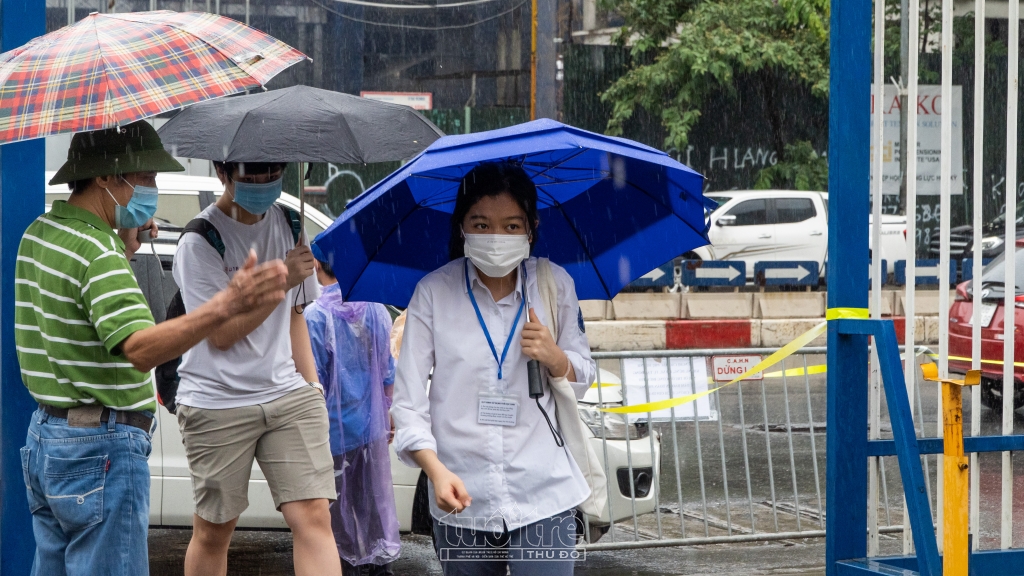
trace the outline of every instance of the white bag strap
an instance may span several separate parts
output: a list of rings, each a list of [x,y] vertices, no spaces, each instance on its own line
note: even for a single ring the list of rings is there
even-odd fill
[[[550,261],[546,258],[537,258],[537,282],[541,300],[548,317],[549,325],[548,327],[551,333],[553,338],[557,341],[560,334],[560,327],[558,323],[557,296],[557,288],[551,268]]]
[[[565,446],[586,480],[591,493],[585,501],[578,506],[582,512],[596,518],[601,518],[607,507],[607,479],[603,468],[594,448],[588,440],[588,435],[584,424],[578,415],[576,394],[565,378],[548,378],[549,389],[555,400],[557,409],[556,414],[565,442]],[[537,283],[542,303],[547,313],[553,338],[557,341],[560,329],[558,321],[558,290],[548,259],[537,258]]]

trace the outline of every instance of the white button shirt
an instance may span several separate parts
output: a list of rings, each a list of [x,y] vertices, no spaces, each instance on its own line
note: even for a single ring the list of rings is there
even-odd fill
[[[521,348],[521,330],[529,316],[526,309],[515,328],[512,324],[523,298],[521,281],[513,293],[497,303],[480,280],[472,263],[468,265],[470,285],[499,357],[509,336],[513,339],[503,366],[503,381],[499,385],[497,365],[466,290],[465,271],[466,258],[451,262],[421,279],[410,302],[398,365],[391,414],[396,426],[395,448],[402,463],[415,467],[410,452],[425,449],[435,450],[441,462],[462,480],[473,502],[460,514],[447,514],[437,507],[432,483],[427,483],[432,516],[445,524],[495,532],[517,529],[582,504],[591,491],[568,450],[558,447],[540,410],[528,393],[527,357]],[[585,334],[573,280],[564,269],[552,263],[552,271],[558,290],[559,333],[554,339],[572,363],[578,382],[571,383],[580,398],[595,379],[596,369]],[[478,402],[480,393],[504,392],[518,400],[518,415],[515,427],[478,424]],[[550,326],[536,285],[536,258],[526,260],[528,300],[543,325]],[[556,406],[547,385],[540,404],[555,423]]]

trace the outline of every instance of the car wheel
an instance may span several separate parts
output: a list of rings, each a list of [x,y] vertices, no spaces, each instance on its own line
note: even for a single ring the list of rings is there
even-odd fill
[[[429,496],[427,485],[427,477],[425,473],[421,471],[414,496],[411,524],[411,530],[412,534],[429,535],[433,535],[433,523],[428,500]]]
[[[982,405],[994,411],[998,412],[1002,410],[1002,381],[988,378],[982,378],[980,393]],[[1019,388],[1024,386],[1024,382],[1016,381],[1015,384],[1016,391],[1014,401],[1014,410],[1024,407],[1024,391]]]
[[[987,408],[997,411],[1001,408],[1001,403],[998,396],[995,395],[993,389],[996,381],[984,378],[981,383],[980,394],[981,404]]]

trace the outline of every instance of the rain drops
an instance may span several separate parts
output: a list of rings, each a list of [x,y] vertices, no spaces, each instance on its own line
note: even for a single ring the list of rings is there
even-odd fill
[[[633,280],[633,276],[631,274],[631,266],[629,258],[623,254],[619,259],[619,277],[620,281],[623,285],[627,284]]]
[[[626,179],[626,168],[624,159],[620,157],[614,157],[611,163],[611,170],[613,178],[613,184],[617,191],[625,187]]]

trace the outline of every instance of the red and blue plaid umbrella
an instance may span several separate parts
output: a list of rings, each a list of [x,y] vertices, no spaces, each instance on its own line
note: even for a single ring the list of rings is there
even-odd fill
[[[231,19],[207,13],[176,13],[169,10],[137,13],[93,14],[72,25],[34,39],[25,45],[0,55],[0,144],[61,133],[97,130],[125,124],[187,105],[260,87],[286,68],[307,58],[304,54],[266,34]]]

